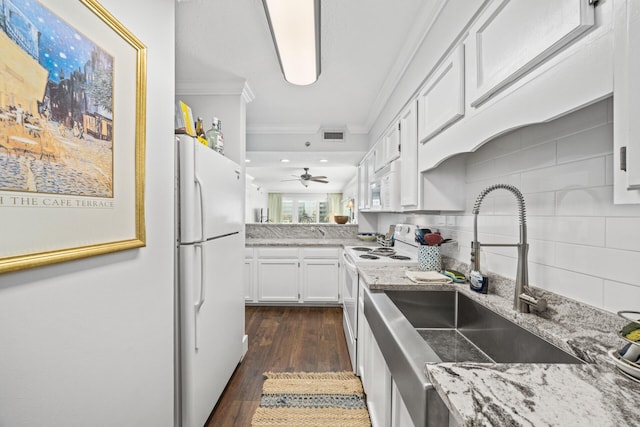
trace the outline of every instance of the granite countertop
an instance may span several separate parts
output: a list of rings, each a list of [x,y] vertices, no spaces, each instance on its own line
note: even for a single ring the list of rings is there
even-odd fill
[[[425,373],[460,426],[570,426],[574,425],[613,426],[638,426],[640,416],[640,383],[627,379],[608,358],[607,351],[622,347],[624,341],[617,336],[617,332],[626,322],[612,314],[551,293],[536,290],[536,294],[543,294],[549,304],[549,310],[540,314],[524,314],[515,312],[512,307],[513,284],[490,282],[494,292],[484,295],[471,291],[467,284],[431,285],[414,283],[405,276],[405,271],[416,267],[373,266],[359,268],[359,273],[372,291],[381,291],[386,289],[409,290],[426,290],[455,289],[492,310],[587,362],[579,365],[559,364],[450,363],[426,364]]]
[[[246,247],[279,246],[288,247],[286,246],[297,247],[303,246],[312,247],[334,247],[357,246],[375,246],[375,242],[362,241],[356,238],[246,238],[245,243]]]

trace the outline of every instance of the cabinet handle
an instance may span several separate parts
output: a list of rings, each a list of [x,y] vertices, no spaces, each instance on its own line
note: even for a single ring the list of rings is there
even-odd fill
[[[620,170],[627,172],[627,158],[626,154],[627,148],[626,146],[622,146],[621,148],[620,146],[619,159],[619,166]]]

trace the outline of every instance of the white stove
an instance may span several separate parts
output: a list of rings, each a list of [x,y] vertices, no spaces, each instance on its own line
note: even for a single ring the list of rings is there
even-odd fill
[[[394,233],[394,243],[393,247],[373,246],[355,246],[345,247],[344,256],[342,285],[343,323],[348,348],[354,372],[361,375],[362,365],[362,351],[358,344],[359,329],[363,329],[358,319],[364,315],[364,306],[362,298],[362,289],[359,285],[359,278],[358,267],[372,266],[411,265],[417,265],[418,245],[415,241],[416,225],[397,224]]]
[[[415,241],[415,225],[397,224],[394,233],[394,244],[392,247],[374,246],[351,246],[345,248],[346,255],[351,263],[357,266],[384,265],[409,265],[417,263],[418,245]]]

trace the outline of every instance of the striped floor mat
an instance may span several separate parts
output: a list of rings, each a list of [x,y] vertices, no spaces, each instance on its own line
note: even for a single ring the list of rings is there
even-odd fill
[[[252,426],[257,427],[267,426],[294,427],[312,426],[333,427],[352,427],[371,426],[362,386],[359,378],[350,372],[304,373],[280,373],[266,372],[261,402],[252,419]]]

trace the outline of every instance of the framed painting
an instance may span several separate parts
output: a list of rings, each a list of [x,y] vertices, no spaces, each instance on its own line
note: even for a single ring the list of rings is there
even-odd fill
[[[0,273],[19,270],[144,246],[145,242],[144,199],[146,100],[146,47],[126,28],[95,0],[60,1],[56,0],[0,0],[0,154]]]

